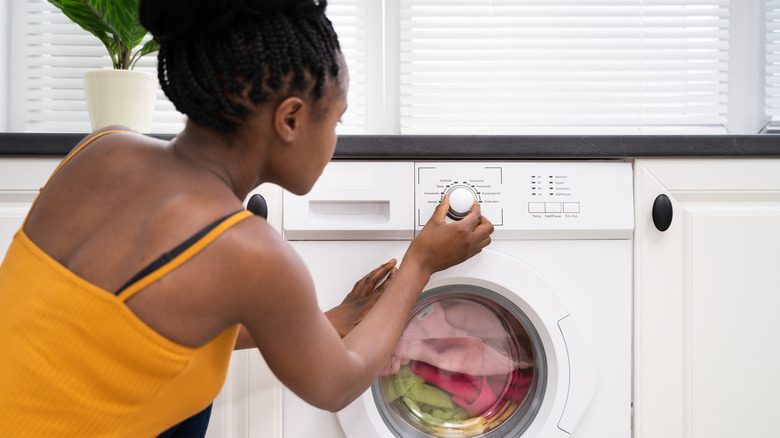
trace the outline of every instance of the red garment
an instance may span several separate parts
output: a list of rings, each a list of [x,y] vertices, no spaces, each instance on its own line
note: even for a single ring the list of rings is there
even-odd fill
[[[521,404],[530,388],[532,378],[530,373],[517,370],[507,375],[473,376],[462,373],[455,373],[441,369],[423,362],[417,361],[412,363],[411,368],[412,372],[422,377],[428,383],[452,394],[452,401],[466,409],[470,415],[480,415],[489,410],[498,411],[490,407],[498,408],[503,400],[514,400]]]
[[[408,324],[390,360],[382,371],[382,375],[391,375],[413,360],[423,361],[445,370],[473,375],[499,375],[509,373],[518,368],[528,368],[533,365],[523,357],[516,359],[509,353],[513,340],[496,314],[483,305],[472,301],[460,299],[449,299],[434,303],[421,310]]]

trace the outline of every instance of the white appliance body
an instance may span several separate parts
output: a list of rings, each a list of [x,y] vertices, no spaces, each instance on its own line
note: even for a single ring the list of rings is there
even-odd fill
[[[357,280],[390,258],[401,260],[410,240],[421,229],[445,192],[454,198],[472,196],[479,201],[484,215],[495,225],[492,244],[480,254],[462,264],[434,275],[424,290],[460,285],[486,290],[521,315],[538,343],[538,368],[543,369],[533,407],[521,425],[492,430],[480,436],[622,438],[631,436],[631,292],[633,213],[631,164],[614,162],[335,162],[330,163],[315,187],[306,197],[284,194],[283,233],[308,265],[314,280],[320,304],[324,310],[338,305]],[[375,390],[370,389],[337,415],[313,408],[285,389],[283,393],[283,437],[288,438],[392,438],[406,433],[391,430],[387,417],[380,413]]]

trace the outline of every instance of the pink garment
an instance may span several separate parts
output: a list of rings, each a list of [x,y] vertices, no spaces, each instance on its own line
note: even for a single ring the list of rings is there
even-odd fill
[[[532,379],[530,373],[515,370],[511,375],[473,376],[461,373],[454,373],[439,369],[429,364],[422,362],[414,362],[411,366],[412,372],[421,377],[428,383],[452,394],[452,401],[466,409],[473,416],[479,415],[484,416],[487,411],[496,412],[504,400],[514,400],[521,404],[530,388]]]
[[[382,375],[390,375],[413,360],[423,361],[444,370],[473,375],[492,375],[507,374],[518,368],[527,368],[533,365],[529,362],[514,360],[508,352],[512,341],[504,326],[496,315],[482,304],[458,298],[436,302],[417,313],[409,323]]]

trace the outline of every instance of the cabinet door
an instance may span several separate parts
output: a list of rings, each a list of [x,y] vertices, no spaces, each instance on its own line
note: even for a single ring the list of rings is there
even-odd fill
[[[10,244],[14,234],[20,227],[29,210],[32,203],[37,195],[38,191],[4,191],[0,190],[0,255],[4,255],[7,249]]]
[[[636,224],[635,247],[635,436],[639,438],[705,438],[775,435],[780,377],[777,365],[780,361],[780,323],[777,315],[780,308],[780,159],[733,159],[667,160],[644,159],[635,161]],[[653,203],[660,193],[671,198],[673,215],[670,227],[664,232],[657,230],[651,217]]]
[[[20,227],[41,187],[45,184],[48,178],[62,159],[56,158],[32,158],[10,157],[0,159],[0,256],[4,256],[14,234]]]

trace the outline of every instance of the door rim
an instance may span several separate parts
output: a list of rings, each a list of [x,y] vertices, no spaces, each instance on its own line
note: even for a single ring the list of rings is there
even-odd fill
[[[538,334],[543,347],[547,366],[547,379],[544,397],[536,416],[523,433],[524,436],[535,436],[543,431],[560,431],[557,426],[565,408],[569,385],[569,363],[566,342],[557,323],[571,314],[567,305],[551,284],[526,264],[505,254],[490,250],[484,250],[479,254],[455,267],[434,274],[424,289],[423,294],[431,290],[452,285],[469,285],[489,290],[505,298],[524,313]],[[374,399],[373,390],[369,388],[349,406],[336,414],[348,438],[375,436],[382,438],[397,438],[384,422]]]

